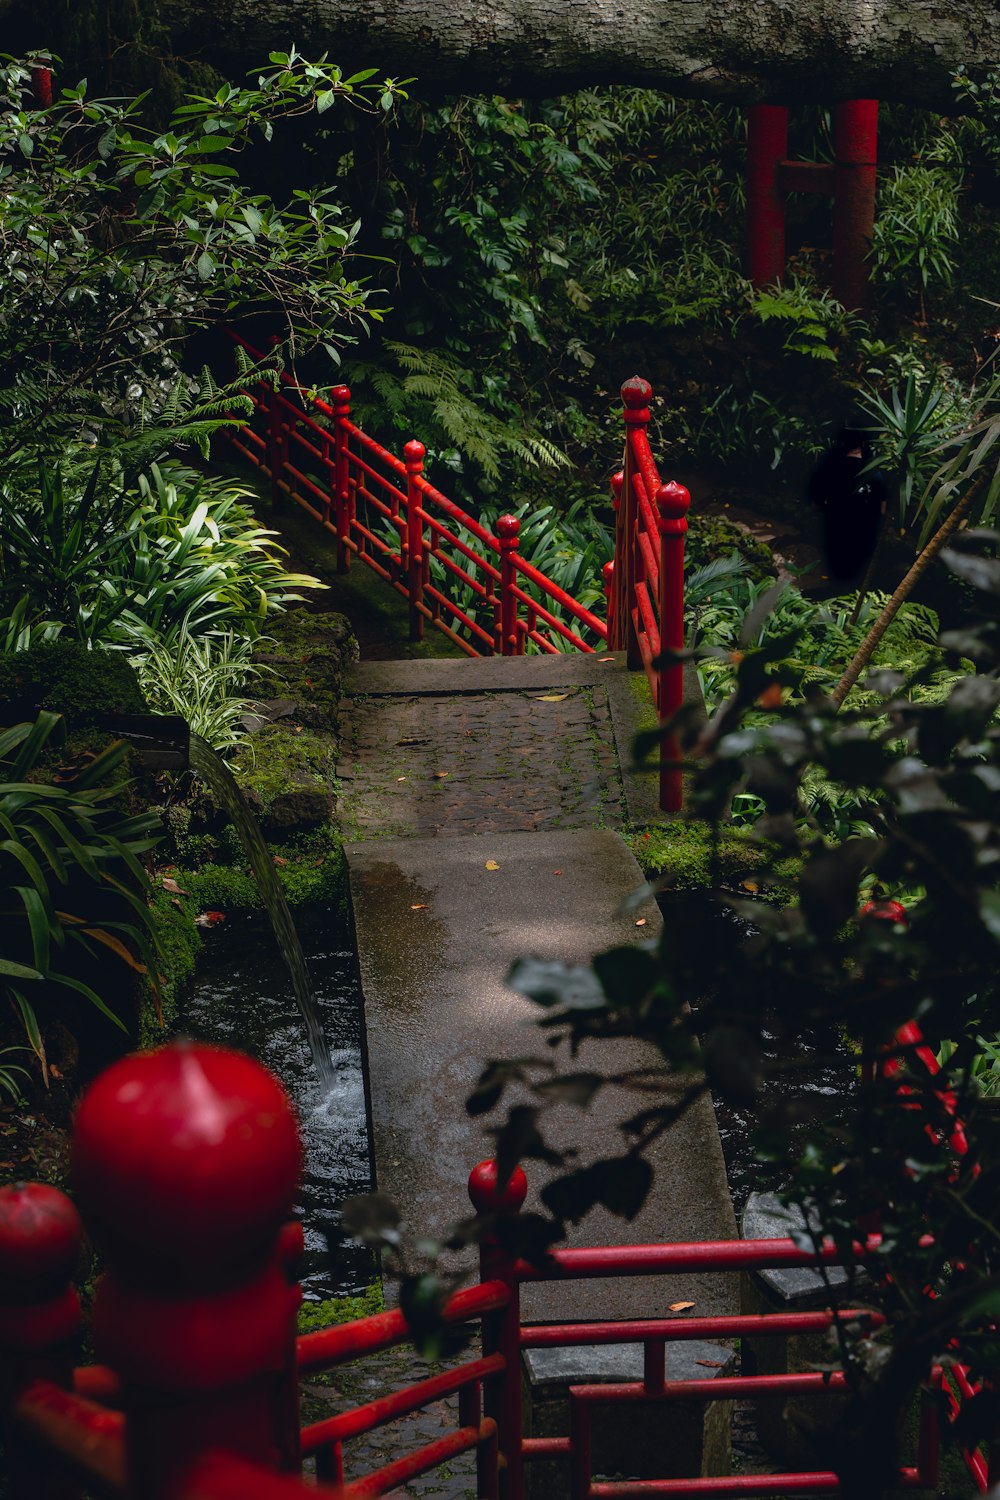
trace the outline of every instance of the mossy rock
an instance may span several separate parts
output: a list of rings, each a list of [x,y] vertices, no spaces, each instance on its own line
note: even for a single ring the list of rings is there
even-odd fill
[[[331,732],[337,730],[337,712],[345,675],[358,659],[358,647],[349,620],[339,613],[313,613],[299,609],[279,617],[269,629],[270,639],[261,642],[254,654],[254,661],[264,669],[262,684],[270,684],[275,697],[262,703],[264,713],[277,710],[276,716],[309,729]]]
[[[651,878],[665,878],[677,888],[710,888],[722,885],[742,887],[753,895],[777,881],[781,887],[794,879],[798,863],[790,858],[775,862],[775,849],[752,839],[749,832],[724,827],[714,842],[709,823],[678,820],[635,831],[628,836],[628,841],[644,873]]]
[[[266,837],[278,841],[294,833],[324,824],[332,818],[335,805],[334,792],[336,745],[329,735],[313,729],[273,724],[258,731],[250,744],[232,763],[233,772],[248,802],[260,820]]]
[[[92,726],[106,713],[144,713],[148,711],[134,671],[123,653],[88,648],[79,642],[58,640],[0,657],[0,703],[22,707],[24,711],[47,709],[64,715],[74,730]]]
[[[769,547],[740,526],[724,517],[707,515],[693,511],[690,516],[685,548],[685,561],[688,569],[694,569],[720,558],[727,557],[735,550],[747,565],[750,577],[756,581],[774,575],[776,566]]]
[[[160,889],[154,896],[151,905],[154,916],[158,950],[158,980],[159,1012],[151,984],[146,985],[140,1012],[139,1038],[140,1046],[146,1048],[162,1045],[175,1026],[181,997],[193,978],[202,943],[201,934],[188,910],[165,890]]]

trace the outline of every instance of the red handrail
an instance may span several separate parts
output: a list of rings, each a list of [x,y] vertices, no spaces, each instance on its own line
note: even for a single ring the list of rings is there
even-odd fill
[[[254,410],[245,424],[223,428],[219,434],[269,479],[276,504],[292,499],[335,537],[340,572],[361,561],[408,600],[411,639],[420,640],[428,622],[469,656],[521,655],[531,648],[549,654],[572,650],[591,654],[605,643],[627,651],[629,666],[647,670],[659,719],[668,720],[684,701],[682,668],[660,662],[663,651],[682,649],[684,640],[684,541],[690,497],[682,485],[661,483],[647,437],[649,385],[637,377],[622,386],[626,432],[626,504],[617,506],[615,559],[603,568],[607,621],[583,605],[519,553],[519,521],[510,515],[499,518],[496,535],[426,480],[423,470],[425,447],[415,439],[406,444],[401,460],[351,421],[351,392],[345,384],[332,388],[330,403],[304,392],[283,372],[279,390],[262,380],[245,390]],[[676,737],[666,737],[660,756],[660,807],[668,812],[680,811],[682,795],[680,757]],[[249,342],[230,331],[230,337],[258,362],[265,356]],[[622,493],[622,480],[616,476],[615,495]]]
[[[817,1332],[840,1320],[881,1319],[855,1309],[522,1327],[519,1310],[520,1281],[841,1263],[832,1244],[809,1249],[790,1240],[556,1250],[539,1268],[520,1263],[505,1249],[499,1221],[521,1209],[527,1186],[520,1168],[499,1192],[494,1162],[481,1163],[469,1177],[472,1202],[496,1227],[481,1244],[481,1282],[452,1296],[443,1314],[447,1323],[482,1322],[482,1349],[461,1364],[298,1430],[297,1376],[400,1344],[409,1334],[400,1310],[295,1339],[294,1313],[299,1294],[291,1267],[302,1236],[281,1225],[295,1194],[300,1148],[292,1110],[276,1082],[257,1063],[220,1049],[179,1044],[118,1062],[92,1087],[78,1111],[72,1171],[89,1230],[101,1245],[106,1267],[96,1293],[94,1339],[106,1365],[73,1370],[68,1356],[80,1309],[70,1281],[80,1246],[81,1224],[73,1205],[55,1189],[34,1185],[0,1188],[0,1414],[6,1431],[11,1500],[71,1495],[60,1476],[82,1475],[86,1485],[137,1500],[303,1500],[317,1491],[296,1477],[304,1454],[316,1455],[318,1476],[355,1498],[380,1495],[459,1454],[475,1451],[482,1500],[523,1500],[523,1463],[551,1457],[569,1460],[574,1500],[617,1496],[824,1493],[838,1488],[833,1472],[594,1484],[590,1475],[590,1421],[595,1404],[771,1397],[839,1389],[844,1381],[821,1373],[718,1376],[706,1381],[668,1380],[664,1350],[671,1340]],[[570,1431],[558,1437],[524,1438],[521,1425],[520,1361],[522,1349],[625,1341],[644,1345],[643,1379],[570,1388]],[[459,1397],[458,1427],[368,1474],[345,1480],[341,1445],[350,1438],[453,1393]],[[937,1403],[927,1403],[918,1464],[899,1471],[900,1487],[934,1487]],[[961,1368],[950,1371],[943,1401],[952,1414],[976,1389]],[[968,1456],[977,1487],[986,1489],[986,1460]],[[878,1252],[875,1235],[855,1247],[856,1262]]]

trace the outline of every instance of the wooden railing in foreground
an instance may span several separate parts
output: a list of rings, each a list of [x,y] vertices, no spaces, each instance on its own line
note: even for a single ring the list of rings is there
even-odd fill
[[[553,654],[568,651],[592,653],[606,646],[627,651],[630,667],[646,669],[661,720],[679,708],[683,694],[681,667],[656,665],[662,649],[682,649],[684,637],[684,537],[689,495],[679,484],[661,485],[647,437],[650,386],[637,377],[624,384],[627,484],[616,475],[616,542],[615,557],[603,569],[607,622],[574,598],[519,553],[519,518],[500,516],[496,535],[431,484],[424,474],[425,447],[415,439],[405,444],[401,458],[388,451],[352,421],[349,387],[334,386],[328,402],[302,392],[287,375],[276,390],[265,380],[247,387],[254,413],[243,426],[219,433],[269,480],[275,504],[295,502],[335,538],[338,570],[346,572],[354,561],[365,564],[408,601],[411,639],[421,639],[428,623],[470,656],[519,656],[530,650]],[[671,739],[661,760],[661,809],[675,813],[681,806],[681,775],[676,743]],[[257,361],[262,351],[231,335]]]
[[[299,1429],[298,1377],[405,1342],[408,1328],[399,1310],[295,1338],[301,1226],[288,1223],[301,1163],[301,1143],[292,1107],[275,1079],[251,1059],[220,1049],[181,1043],[121,1060],[96,1081],[78,1108],[71,1175],[86,1223],[106,1266],[94,1292],[93,1341],[102,1364],[73,1368],[80,1302],[71,1280],[79,1254],[83,1226],[71,1201],[52,1187],[18,1184],[0,1189],[0,1409],[5,1435],[10,1500],[77,1500],[82,1493],[142,1500],[307,1500],[318,1493],[379,1497],[465,1452],[475,1452],[480,1500],[524,1500],[523,1465],[542,1458],[568,1462],[573,1500],[637,1500],[643,1496],[773,1495],[839,1492],[831,1471],[594,1483],[590,1470],[590,1422],[596,1404],[753,1399],[843,1390],[843,1376],[823,1372],[674,1381],[666,1378],[665,1349],[674,1340],[817,1332],[841,1318],[878,1320],[878,1314],[849,1310],[523,1326],[518,1306],[521,1282],[839,1264],[832,1245],[808,1251],[791,1239],[556,1250],[541,1268],[513,1258],[490,1233],[481,1248],[481,1282],[451,1297],[444,1314],[449,1323],[480,1323],[482,1350],[443,1372]],[[525,1438],[522,1431],[520,1363],[523,1348],[641,1342],[645,1354],[643,1380],[571,1388],[569,1431],[562,1436]],[[351,1438],[457,1392],[458,1427],[369,1474],[345,1477],[342,1445]],[[495,1165],[484,1161],[470,1175],[470,1195],[477,1210],[498,1220],[519,1210],[527,1189],[521,1169],[498,1191]],[[900,1488],[932,1488],[936,1482],[940,1401],[925,1402],[917,1464],[899,1471]],[[964,1372],[954,1372],[956,1404],[975,1391]],[[299,1478],[303,1457],[315,1455],[317,1485]],[[980,1491],[986,1488],[986,1464],[976,1454],[971,1468]],[[863,1263],[880,1243],[875,1236],[854,1248]]]

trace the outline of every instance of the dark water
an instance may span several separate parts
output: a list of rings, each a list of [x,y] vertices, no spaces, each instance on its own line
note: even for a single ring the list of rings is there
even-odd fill
[[[835,1112],[856,1086],[856,1060],[843,1038],[834,1032],[821,1038],[780,1037],[768,1029],[766,1016],[760,1030],[760,1051],[765,1080],[753,1108],[743,1108],[713,1091],[713,1099],[734,1209],[738,1217],[752,1192],[778,1191],[788,1184],[788,1172],[783,1164],[759,1155],[756,1138],[762,1123],[781,1139],[785,1161],[795,1154],[796,1144],[814,1122]],[[741,947],[758,929],[723,903],[699,893],[668,893],[658,899],[669,939],[673,931],[694,959],[705,948],[724,953],[735,984],[746,960]]]
[[[367,1106],[364,1080],[362,999],[352,932],[332,909],[318,907],[296,916],[297,926],[312,977],[319,1020],[325,1036],[331,1064],[331,1085],[320,1084],[290,985],[288,973],[267,919],[262,913],[231,915],[225,925],[207,932],[196,980],[182,1017],[182,1031],[196,1039],[236,1048],[254,1056],[281,1079],[298,1109],[306,1147],[306,1169],[296,1210],[304,1222],[307,1256],[303,1282],[309,1296],[324,1297],[361,1290],[374,1275],[370,1252],[345,1242],[340,1230],[340,1205],[349,1195],[371,1190],[372,1180]]]

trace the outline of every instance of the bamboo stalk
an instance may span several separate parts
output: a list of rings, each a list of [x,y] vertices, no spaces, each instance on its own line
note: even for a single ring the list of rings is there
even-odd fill
[[[918,581],[953,532],[991,476],[990,472],[985,472],[976,479],[962,499],[957,502],[951,513],[924,547],[875,621],[832,694],[834,706],[839,708],[867,665],[877,645]]]

